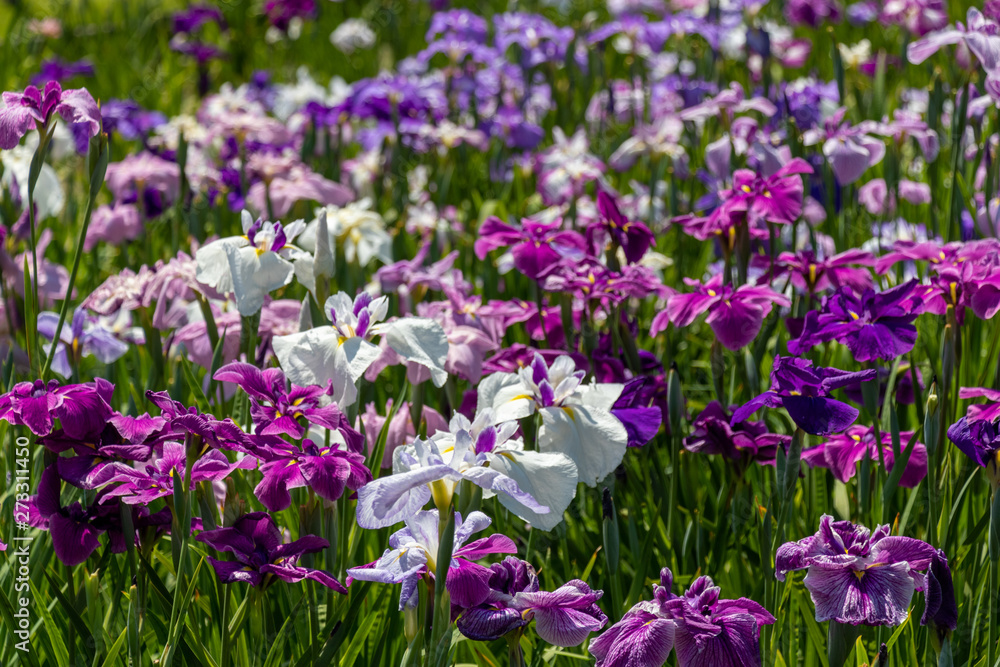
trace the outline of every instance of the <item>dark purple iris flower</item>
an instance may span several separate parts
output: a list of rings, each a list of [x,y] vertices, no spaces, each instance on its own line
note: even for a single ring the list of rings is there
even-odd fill
[[[746,598],[726,600],[720,599],[720,590],[708,576],[698,577],[681,597],[671,593],[672,574],[667,567],[660,572],[660,584],[654,586],[654,600],[638,602],[623,618],[590,644],[589,651],[597,658],[596,667],[659,667],[666,662],[672,649],[676,649],[679,667],[746,667],[761,664],[759,637],[760,626],[774,624],[775,618],[760,605]]]
[[[87,60],[72,62],[64,61],[58,58],[43,60],[39,72],[32,77],[31,84],[38,86],[43,86],[52,80],[61,83],[66,80],[77,76],[88,77],[94,76],[94,68],[92,63]]]
[[[0,149],[10,149],[17,145],[23,136],[32,129],[48,127],[54,115],[58,114],[69,124],[80,124],[87,128],[87,136],[94,137],[101,129],[101,117],[99,109],[91,94],[85,89],[77,89],[63,90],[57,81],[49,81],[41,91],[35,86],[28,86],[23,93],[3,92],[2,98],[5,105],[0,111]]]
[[[537,634],[545,641],[555,646],[570,647],[580,645],[589,634],[602,628],[608,620],[596,603],[603,593],[592,589],[582,580],[571,580],[553,592],[541,591],[534,568],[528,563],[510,555],[503,562],[493,564],[490,568],[488,597],[481,604],[465,610],[458,618],[457,627],[462,634],[473,640],[492,641],[516,632],[520,633],[534,619]]]
[[[105,131],[109,132],[116,131],[125,139],[130,141],[145,137],[155,128],[168,122],[166,116],[160,112],[146,110],[132,100],[117,100],[113,99],[102,103],[101,110]]]
[[[68,437],[62,428],[47,436],[39,438],[39,442],[54,452],[72,451],[75,456],[57,458],[56,463],[59,474],[64,481],[83,489],[93,489],[103,486],[121,469],[131,470],[131,462],[148,460],[153,452],[153,446],[167,428],[167,422],[163,418],[146,416],[136,417],[117,414],[110,417],[102,430],[83,438]]]
[[[589,225],[586,231],[586,237],[595,255],[599,255],[609,240],[623,249],[627,263],[634,264],[640,260],[655,241],[654,235],[646,225],[639,221],[629,220],[620,210],[615,198],[602,190],[598,194],[597,208],[600,215],[599,220]]]
[[[291,500],[289,489],[308,486],[324,499],[334,501],[340,498],[345,489],[357,490],[372,480],[371,472],[365,466],[365,457],[358,452],[340,449],[335,442],[328,446],[319,446],[309,439],[305,439],[300,446],[286,443],[258,450],[257,455],[265,462],[259,467],[264,476],[254,491],[263,505],[271,511],[280,511],[289,507]]]
[[[703,285],[688,278],[683,279],[687,285],[696,288],[695,292],[673,295],[668,298],[665,310],[656,315],[652,321],[650,334],[654,336],[666,328],[669,322],[678,327],[688,327],[700,314],[709,311],[706,320],[719,340],[726,348],[735,351],[750,343],[760,331],[764,319],[771,311],[773,305],[790,306],[790,298],[766,286],[742,285],[735,288],[731,285],[723,285],[721,274],[717,274]]]
[[[944,554],[923,541],[901,536],[892,536],[888,525],[879,526],[873,531],[846,521],[835,521],[830,515],[822,515],[818,532],[813,536],[781,545],[776,554],[776,577],[782,582],[789,571],[807,569],[804,585],[809,590],[816,609],[816,621],[832,621],[849,625],[892,626],[904,623],[914,591],[927,590],[927,578],[921,571],[928,570],[935,558],[942,559]],[[935,573],[937,592],[943,593],[950,583],[942,582],[946,576],[950,581],[950,572],[939,564]],[[949,606],[947,601],[937,607]]]
[[[481,260],[485,259],[488,253],[494,249],[510,246],[516,268],[530,278],[536,279],[544,275],[565,258],[583,258],[588,250],[585,238],[577,232],[561,229],[561,220],[546,223],[523,219],[520,229],[505,223],[495,216],[490,216],[483,222],[474,245],[475,254]]]
[[[927,584],[925,592],[925,608],[921,620],[922,625],[930,625],[937,633],[940,640],[957,627],[958,621],[958,612],[954,592],[954,586],[949,565],[945,553],[941,550],[937,550],[931,560],[930,566],[927,570]]]
[[[646,376],[639,376],[626,382],[621,394],[612,406],[610,412],[621,421],[628,435],[627,447],[640,447],[651,441],[657,434],[663,422],[663,413],[660,407],[649,407],[654,397],[655,380]]]
[[[858,382],[874,379],[877,372],[873,369],[857,372],[848,372],[833,368],[813,366],[812,361],[791,357],[777,356],[771,371],[771,389],[756,397],[734,411],[731,423],[738,424],[763,407],[783,407],[799,428],[812,435],[827,435],[845,430],[857,419],[859,411],[851,406],[828,396],[833,390]]]
[[[947,432],[948,438],[967,456],[979,466],[986,468],[992,484],[995,488],[1000,485],[1000,425],[996,422],[985,419],[974,420],[967,416],[963,416],[959,421],[952,425]]]
[[[63,430],[69,437],[81,439],[92,433],[100,431],[113,412],[109,406],[114,389],[112,383],[97,377],[94,382],[62,386],[55,379],[43,384],[41,380],[19,383],[8,393],[0,396],[0,417],[13,425],[26,425],[35,435],[42,436],[50,434],[54,426],[54,421],[58,419]]]
[[[786,448],[791,439],[791,436],[769,433],[765,422],[745,421],[731,424],[729,415],[719,402],[712,400],[691,424],[691,434],[684,439],[683,444],[688,451],[711,455],[722,455],[734,461],[753,461],[763,465],[773,465],[776,459],[778,448]]]
[[[341,433],[351,452],[363,452],[363,436],[352,427],[346,417],[333,402],[323,405],[322,398],[333,393],[329,385],[325,388],[317,385],[302,387],[288,384],[283,371],[278,368],[270,368],[262,371],[253,365],[241,362],[232,362],[219,369],[214,376],[214,380],[237,383],[251,398],[251,416],[257,428],[257,433],[264,435],[287,435],[299,440],[306,434],[306,427],[299,420]]]
[[[45,469],[39,483],[37,494],[29,505],[29,524],[47,529],[50,533],[56,555],[66,566],[75,566],[85,561],[99,545],[98,537],[108,530],[109,521],[120,513],[117,505],[104,505],[98,501],[86,508],[77,502],[65,507],[61,505],[60,497],[61,479],[54,464]]]
[[[912,350],[917,338],[917,331],[914,322],[922,310],[920,304],[914,297],[918,282],[913,280],[880,293],[869,289],[859,298],[848,288],[842,288],[826,300],[822,311],[810,311],[806,316],[800,336],[788,342],[788,351],[796,355],[805,353],[817,344],[835,340],[847,345],[856,360],[862,362],[872,361],[878,359],[890,361]]]
[[[315,0],[268,0],[264,7],[264,12],[271,24],[283,32],[287,32],[293,19],[307,19],[315,16],[317,9]]]
[[[335,591],[346,594],[346,588],[327,572],[299,566],[297,561],[304,555],[318,552],[330,546],[326,540],[310,534],[287,544],[282,544],[282,535],[273,518],[265,512],[254,512],[241,516],[232,526],[201,532],[196,539],[219,552],[230,552],[235,560],[223,561],[207,557],[222,583],[246,582],[264,588],[279,580],[290,583],[298,582],[304,579],[315,581]]]
[[[207,23],[214,22],[225,28],[226,22],[221,12],[218,8],[205,4],[196,4],[173,14],[173,33],[190,33],[194,32]]]
[[[827,468],[840,481],[846,484],[856,473],[857,463],[867,457],[877,464],[880,460],[873,427],[851,426],[844,434],[828,435],[825,441],[802,452],[802,459],[812,466]],[[927,474],[927,451],[924,444],[916,442],[898,485],[914,489]],[[894,468],[894,458],[890,433],[881,433],[882,457],[889,472]],[[912,431],[899,432],[901,442],[905,445],[913,435]]]

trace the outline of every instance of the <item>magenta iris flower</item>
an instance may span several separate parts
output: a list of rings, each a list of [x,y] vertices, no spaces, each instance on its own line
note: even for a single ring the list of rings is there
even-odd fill
[[[943,558],[943,554],[923,541],[901,536],[892,536],[888,525],[879,526],[873,531],[846,521],[834,521],[830,515],[822,515],[818,533],[797,542],[788,542],[778,549],[776,556],[776,577],[783,582],[788,571],[807,570],[804,582],[815,605],[817,622],[832,621],[849,625],[894,626],[905,622],[914,591],[926,591],[928,578],[921,572],[929,569],[935,557]],[[939,568],[935,576],[944,577],[944,570]]]
[[[57,81],[49,81],[41,91],[33,85],[27,87],[23,93],[3,92],[2,98],[5,105],[0,111],[0,149],[10,149],[17,145],[22,137],[31,129],[47,127],[54,115],[59,114],[68,124],[79,124],[86,129],[87,136],[91,137],[97,135],[101,128],[101,117],[97,104],[86,89],[63,90]]]
[[[709,315],[706,319],[718,339],[726,348],[735,351],[750,343],[760,331],[764,319],[771,311],[773,305],[790,306],[789,298],[765,286],[744,285],[735,288],[731,285],[723,285],[721,275],[716,275],[703,285],[696,281],[685,278],[685,283],[697,290],[691,293],[673,295],[668,298],[666,309],[653,318],[650,333],[654,336],[666,328],[668,323],[681,327],[689,326],[698,316],[707,311]]]
[[[308,486],[324,499],[334,501],[340,498],[346,489],[357,490],[372,480],[372,474],[365,465],[365,456],[356,452],[339,448],[336,443],[326,446],[317,445],[311,439],[305,439],[300,446],[285,443],[257,450],[257,456],[266,462],[259,467],[264,476],[254,491],[263,505],[271,511],[282,511],[291,505],[290,489]]]
[[[68,506],[62,506],[60,499],[61,479],[54,464],[45,469],[39,483],[37,494],[29,505],[29,522],[36,527],[45,528],[50,532],[55,553],[62,563],[71,567],[84,562],[99,545],[99,536],[107,531],[109,526],[120,513],[116,505],[104,505],[98,501],[86,508],[77,501]]]
[[[918,281],[914,280],[879,293],[867,289],[859,299],[849,288],[842,288],[826,300],[822,311],[810,311],[806,316],[800,336],[788,342],[788,351],[796,355],[805,353],[817,344],[835,340],[847,345],[856,360],[862,362],[879,359],[890,361],[912,350],[917,338],[917,331],[914,322],[922,310],[915,296]]]
[[[799,428],[812,435],[827,435],[845,430],[857,419],[859,411],[855,408],[828,396],[833,390],[855,383],[874,379],[877,372],[873,369],[857,372],[850,372],[832,368],[813,366],[811,361],[790,357],[777,356],[771,371],[771,389],[759,395],[734,411],[731,423],[738,424],[763,407],[783,407]]]
[[[251,398],[251,416],[260,435],[286,435],[299,440],[306,432],[306,426],[299,420],[342,433],[351,451],[362,452],[363,436],[351,426],[346,417],[332,401],[324,405],[322,399],[332,393],[329,383],[326,388],[316,385],[302,387],[294,385],[289,388],[284,372],[280,368],[259,369],[255,366],[241,362],[232,362],[219,369],[214,376],[214,380],[237,383]]]
[[[143,470],[121,468],[106,482],[116,485],[104,494],[104,502],[119,496],[125,504],[140,504],[147,505],[158,498],[172,495],[174,491],[174,477],[179,475],[183,483],[186,466],[186,456],[184,444],[175,442],[168,442],[163,445],[162,455],[151,463],[145,465]],[[253,467],[257,460],[250,456],[245,457],[236,463],[231,463],[221,451],[209,450],[193,463],[191,470],[191,479],[187,481],[187,489],[193,489],[198,482],[222,480],[237,468]]]
[[[379,559],[371,563],[348,569],[349,583],[352,579],[385,583],[402,583],[399,609],[416,606],[418,599],[415,595],[419,580],[426,575],[433,577],[436,571],[436,561],[439,551],[439,514],[437,510],[416,512],[406,520],[406,526],[389,537],[389,547]],[[492,554],[517,552],[516,546],[510,538],[500,534],[495,534],[466,543],[472,534],[483,530],[490,525],[491,519],[482,512],[474,511],[465,520],[456,512],[452,558],[445,583],[453,604],[467,608],[474,607],[484,602],[490,594],[491,569],[473,562]]]
[[[583,258],[587,249],[586,239],[577,232],[561,229],[561,219],[548,223],[539,222],[528,219],[523,220],[520,229],[512,226],[491,215],[483,222],[474,245],[475,254],[482,261],[492,249],[510,246],[516,268],[530,278],[536,279],[544,275],[564,258]]]
[[[109,405],[114,389],[112,383],[97,377],[93,383],[76,384],[63,386],[56,380],[51,380],[46,384],[40,380],[18,383],[6,394],[0,396],[0,417],[15,426],[27,426],[35,435],[44,436],[52,432],[56,418],[67,435],[74,438],[82,438],[103,428],[104,422],[114,414]]]
[[[671,592],[672,574],[667,567],[660,572],[660,584],[654,586],[654,600],[637,603],[623,618],[590,644],[589,651],[597,658],[596,667],[660,667],[666,662],[672,649],[676,650],[679,667],[747,667],[761,664],[759,641],[760,626],[774,624],[775,618],[760,605],[748,599],[720,599],[720,588],[707,576],[698,577],[683,595],[677,596]]]
[[[69,437],[62,428],[47,436],[40,437],[38,442],[54,452],[72,451],[76,456],[63,456],[55,459],[60,477],[72,485],[85,489],[94,489],[104,485],[120,469],[131,469],[132,462],[148,460],[152,456],[153,447],[166,428],[166,420],[146,415],[135,417],[117,414],[109,419],[103,430],[80,438]]]
[[[603,191],[598,192],[597,201],[599,220],[588,226],[586,233],[591,246],[599,251],[603,249],[608,240],[613,240],[623,251],[628,263],[636,263],[642,258],[655,241],[654,235],[646,225],[639,221],[630,220],[622,213],[614,197]]]
[[[874,266],[876,259],[871,253],[857,249],[852,249],[831,257],[819,258],[812,251],[804,250],[797,253],[784,252],[779,255],[777,261],[781,269],[790,273],[793,285],[810,293],[822,292],[829,288],[838,288],[846,286],[858,291],[871,287],[872,281],[869,271],[861,267]]]
[[[314,581],[340,593],[347,593],[346,588],[327,572],[297,565],[303,555],[319,552],[330,545],[326,540],[311,534],[283,545],[282,535],[273,518],[265,512],[255,512],[241,516],[232,526],[201,532],[196,539],[219,552],[230,552],[234,560],[224,561],[207,556],[222,583],[244,582],[265,588],[278,580],[293,583],[306,579]]]
[[[827,468],[839,481],[846,483],[855,476],[857,463],[868,457],[877,464],[880,460],[873,427],[851,426],[844,434],[828,435],[825,441],[802,452],[802,459],[812,466]],[[902,487],[915,488],[927,473],[927,451],[924,444],[916,442],[899,482]],[[890,433],[881,433],[881,449],[887,470],[892,471],[894,464],[894,456]],[[911,430],[898,433],[904,446],[914,434]]]
[[[488,596],[481,604],[465,610],[458,618],[457,627],[462,634],[473,640],[490,641],[521,631],[534,619],[537,634],[546,642],[556,646],[569,647],[581,644],[589,633],[599,630],[606,624],[607,618],[595,602],[603,596],[603,591],[593,590],[582,580],[572,580],[552,592],[539,590],[539,582],[534,569],[529,563],[509,555],[503,562],[493,564],[490,568]]]

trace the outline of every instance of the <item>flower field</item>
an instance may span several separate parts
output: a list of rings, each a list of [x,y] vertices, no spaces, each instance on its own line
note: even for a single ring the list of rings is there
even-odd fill
[[[1000,667],[1000,281],[1000,1],[916,0],[553,0],[465,2],[442,0],[13,0],[0,6],[0,472],[0,664],[42,666],[275,666]]]

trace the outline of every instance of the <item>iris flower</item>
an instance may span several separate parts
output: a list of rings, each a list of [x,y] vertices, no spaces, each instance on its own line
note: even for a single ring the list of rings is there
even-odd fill
[[[667,567],[660,572],[660,584],[654,586],[654,600],[638,602],[623,618],[590,644],[589,651],[597,658],[596,667],[661,667],[667,660],[672,649],[676,649],[679,667],[744,667],[761,664],[759,641],[760,626],[774,624],[775,618],[760,605],[747,598],[720,600],[720,588],[707,576],[698,577],[682,596],[671,593],[672,573]]]
[[[844,434],[828,435],[825,441],[802,452],[802,459],[812,466],[828,468],[837,479],[845,484],[855,476],[857,463],[867,457],[876,463],[880,460],[873,427],[851,426]],[[915,488],[927,473],[927,451],[924,444],[916,442],[899,483],[904,488]],[[895,459],[891,441],[891,433],[881,433],[882,457],[889,472],[893,469]],[[914,434],[911,430],[898,433],[901,441],[905,445]]]
[[[654,336],[666,328],[668,323],[681,327],[689,326],[698,316],[707,311],[709,315],[706,319],[719,341],[728,349],[736,351],[753,341],[760,331],[764,319],[771,311],[773,305],[790,306],[789,298],[766,286],[741,285],[735,288],[731,285],[723,285],[721,275],[715,275],[703,285],[691,279],[683,279],[688,286],[696,288],[692,293],[671,295],[667,300],[666,309],[652,319],[650,334]]]
[[[251,398],[251,416],[259,434],[264,435],[287,435],[295,439],[301,439],[306,432],[306,428],[300,420],[334,431],[340,432],[351,450],[361,453],[363,437],[350,424],[345,416],[334,403],[323,404],[322,398],[332,391],[317,385],[302,387],[293,385],[289,388],[284,372],[277,368],[259,369],[255,366],[241,362],[233,362],[220,368],[214,376],[214,380],[237,383]]]
[[[538,578],[533,567],[529,563],[509,555],[502,562],[491,565],[488,596],[482,603],[463,612],[457,622],[458,630],[469,639],[491,641],[522,630],[534,619],[537,634],[545,641],[556,646],[569,647],[581,644],[591,632],[597,631],[606,624],[607,618],[595,602],[603,596],[602,590],[593,591],[583,580],[572,580],[552,592],[539,590]]]
[[[304,253],[289,245],[304,228],[305,224],[300,219],[284,227],[280,222],[254,221],[250,213],[244,209],[241,216],[244,236],[222,238],[199,248],[196,254],[198,281],[223,293],[233,293],[241,316],[247,317],[259,311],[269,293],[290,283],[294,274],[293,260]]]
[[[265,588],[277,580],[293,583],[306,579],[315,581],[335,591],[346,594],[346,588],[327,572],[299,566],[298,561],[304,555],[318,552],[330,546],[326,540],[310,534],[287,544],[282,544],[282,535],[273,518],[265,512],[253,512],[240,517],[232,526],[201,532],[196,539],[219,552],[230,552],[235,559],[224,561],[207,556],[222,583],[246,582],[256,587],[262,584]]]
[[[82,438],[102,428],[104,423],[114,413],[109,406],[115,386],[103,379],[97,377],[94,382],[61,386],[57,380],[17,383],[8,394],[0,395],[0,417],[15,426],[26,426],[37,436],[47,436],[53,429],[55,420],[59,419],[64,432],[71,437]]]
[[[788,542],[778,549],[775,559],[777,579],[783,582],[788,571],[807,570],[804,581],[816,608],[816,620],[820,622],[831,620],[849,625],[894,626],[905,622],[914,591],[924,591],[927,587],[927,578],[922,572],[930,567],[935,556],[941,557],[937,549],[922,541],[902,536],[892,536],[888,525],[879,526],[873,531],[846,521],[835,521],[830,515],[822,515],[818,533],[797,542]],[[943,572],[939,569],[937,576],[943,576]]]
[[[257,450],[258,457],[265,461],[260,467],[264,477],[255,489],[256,496],[269,511],[280,511],[288,508],[291,503],[289,489],[308,486],[324,499],[331,501],[339,500],[345,489],[358,490],[372,480],[371,472],[365,466],[365,457],[360,453],[340,448],[336,442],[329,445],[318,445],[308,438],[299,445],[284,443]]]
[[[628,440],[628,434],[623,424],[610,411],[622,392],[622,385],[609,383],[582,383],[586,373],[577,370],[572,357],[560,356],[549,366],[537,352],[530,366],[520,368],[517,373],[499,373],[486,377],[478,387],[479,411],[492,406],[495,423],[518,420],[536,413],[541,414],[542,424],[537,435],[537,447],[539,452],[563,452],[576,464],[580,480],[593,488],[620,464],[624,456]]]
[[[371,563],[348,569],[349,579],[402,584],[399,609],[416,606],[418,599],[415,595],[419,580],[426,575],[434,576],[439,548],[439,514],[437,510],[415,512],[406,519],[406,526],[389,537],[389,547],[379,559]],[[482,531],[491,524],[490,518],[481,512],[474,511],[463,521],[461,514],[456,513],[452,558],[445,583],[453,604],[468,608],[481,604],[490,594],[490,569],[472,562],[492,554],[517,552],[516,544],[507,536],[496,534],[465,544],[472,534]]]
[[[423,507],[433,497],[438,507],[447,507],[458,483],[464,479],[482,488],[487,495],[496,494],[500,502],[512,512],[543,530],[550,530],[562,520],[562,514],[576,493],[576,465],[563,453],[525,451],[522,441],[512,438],[518,423],[511,421],[496,424],[492,409],[485,409],[472,423],[460,413],[453,416],[448,432],[438,432],[428,440],[418,438],[410,445],[397,449],[393,458],[394,474],[374,481],[360,489],[357,513],[359,525],[365,528],[385,527],[401,521]]]
[[[788,342],[788,351],[793,354],[803,354],[819,343],[835,340],[847,345],[856,360],[862,362],[879,359],[890,361],[912,350],[917,338],[915,321],[922,309],[914,293],[919,283],[913,280],[880,293],[868,289],[859,298],[847,287],[842,288],[826,300],[822,311],[810,311],[806,316],[800,336]]]
[[[448,375],[444,367],[449,349],[446,335],[439,323],[427,318],[408,317],[389,322],[383,322],[388,311],[388,297],[374,298],[364,291],[352,299],[343,291],[326,300],[325,309],[330,315],[332,325],[318,327],[299,333],[275,337],[273,341],[274,352],[288,377],[293,383],[303,386],[332,384],[332,398],[343,410],[357,399],[356,383],[381,354],[379,347],[371,339],[377,336],[384,336],[388,344],[399,356],[429,369],[435,386],[442,387]]]
[[[29,130],[39,128],[47,128],[54,115],[59,114],[67,123],[80,125],[86,128],[87,136],[96,136],[101,128],[101,118],[99,108],[90,93],[85,89],[63,90],[57,81],[49,81],[42,91],[32,85],[27,87],[23,93],[4,92],[2,96],[4,105],[0,110],[0,149],[13,149]]]
[[[762,407],[784,407],[797,426],[807,433],[815,435],[826,435],[842,431],[854,423],[860,412],[855,408],[828,396],[833,390],[858,382],[874,379],[877,372],[873,369],[857,372],[848,372],[833,368],[815,367],[811,361],[790,357],[777,356],[771,371],[771,389],[754,398],[734,411],[731,424],[738,424]]]

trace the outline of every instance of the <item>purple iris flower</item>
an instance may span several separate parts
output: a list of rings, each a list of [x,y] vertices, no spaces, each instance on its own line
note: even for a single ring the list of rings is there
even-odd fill
[[[857,372],[850,372],[828,367],[815,367],[811,361],[792,357],[776,356],[771,373],[771,389],[759,395],[734,411],[731,423],[738,424],[762,407],[783,407],[799,428],[812,435],[827,435],[845,430],[857,419],[859,411],[851,406],[828,396],[833,390],[858,382],[874,379],[877,372],[873,369]]]
[[[101,112],[105,131],[109,132],[116,131],[125,139],[130,141],[145,137],[155,128],[166,123],[167,119],[165,115],[157,111],[147,111],[135,102],[131,100],[121,100],[111,99],[102,103]]]
[[[788,342],[788,351],[793,354],[803,354],[819,343],[835,340],[847,345],[856,360],[862,362],[872,361],[878,359],[890,361],[912,350],[917,338],[917,331],[914,322],[922,309],[913,295],[919,283],[913,280],[880,293],[868,289],[858,298],[849,288],[843,287],[826,300],[823,309],[807,313],[800,336]]]
[[[0,396],[0,417],[15,426],[27,426],[35,435],[42,436],[50,434],[57,418],[63,430],[69,437],[80,438],[101,430],[105,421],[114,414],[109,406],[115,386],[99,377],[94,382],[62,386],[57,380],[51,380],[46,384],[40,380],[18,383],[6,394]]]
[[[577,232],[560,229],[561,220],[546,223],[523,219],[520,229],[505,223],[495,216],[490,216],[483,222],[474,245],[475,254],[482,261],[492,249],[510,246],[516,268],[530,278],[536,279],[544,275],[564,258],[581,258],[586,254],[587,246],[585,238]]]
[[[621,421],[628,435],[627,447],[640,447],[648,443],[657,435],[663,422],[664,412],[658,407],[649,405],[657,387],[657,381],[647,376],[638,376],[626,382],[621,394],[610,409],[611,414]]]
[[[119,508],[115,505],[104,505],[101,498],[87,508],[77,502],[65,507],[61,505],[60,496],[61,480],[54,463],[45,469],[39,483],[37,494],[29,504],[29,524],[47,529],[52,537],[54,551],[61,562],[68,566],[75,566],[85,561],[99,545],[98,537],[108,529],[110,518],[119,516]]]
[[[112,498],[119,497],[127,504],[142,504],[147,505],[156,499],[172,495],[174,491],[174,476],[180,476],[183,484],[186,466],[186,454],[184,444],[176,442],[168,442],[163,444],[161,456],[145,466],[143,470],[128,468],[119,469],[107,482],[116,485],[104,494],[102,502],[106,502]],[[237,468],[255,467],[256,459],[248,455],[236,463],[231,463],[223,453],[217,450],[209,450],[193,463],[191,470],[191,478],[187,483],[187,489],[193,489],[197,483],[204,481],[220,481]]]
[[[488,597],[480,604],[465,610],[457,620],[457,627],[462,634],[473,640],[492,641],[515,632],[520,633],[534,619],[537,634],[545,641],[555,646],[570,647],[580,645],[589,634],[602,628],[608,619],[595,602],[603,596],[603,591],[593,590],[582,580],[572,580],[552,592],[540,591],[538,578],[531,564],[509,555],[500,563],[493,564],[490,568]]]
[[[86,127],[88,136],[96,136],[101,129],[101,117],[99,109],[91,94],[85,89],[77,89],[63,90],[58,82],[50,80],[41,91],[35,86],[28,86],[23,93],[3,92],[2,98],[5,105],[0,111],[0,149],[10,149],[17,145],[22,137],[31,129],[48,127],[54,114],[60,115],[68,124],[81,124]]]
[[[709,315],[706,319],[719,341],[727,348],[735,351],[750,343],[760,331],[764,319],[771,311],[773,305],[790,306],[790,298],[766,286],[742,285],[735,288],[731,285],[723,285],[721,274],[717,274],[703,285],[688,278],[683,279],[687,285],[696,288],[694,293],[674,294],[668,298],[665,310],[654,317],[650,333],[654,336],[666,328],[669,322],[681,328],[688,326],[702,313],[708,311]]]
[[[219,369],[214,376],[214,380],[237,383],[251,398],[251,416],[260,435],[286,435],[299,440],[306,432],[306,427],[300,420],[340,433],[351,451],[360,453],[363,449],[363,436],[351,426],[346,417],[334,403],[323,404],[323,397],[331,395],[331,388],[314,385],[303,387],[293,385],[289,388],[284,372],[278,368],[270,368],[262,371],[253,365],[241,362],[232,362]]]
[[[377,561],[349,569],[349,581],[358,580],[402,584],[399,609],[416,606],[418,599],[415,595],[419,580],[426,575],[434,576],[439,548],[439,514],[437,510],[416,512],[406,519],[406,526],[389,537],[389,547]],[[473,562],[489,555],[501,553],[516,553],[517,547],[510,538],[497,533],[465,544],[472,534],[483,530],[491,524],[490,518],[481,512],[472,511],[464,521],[459,513],[455,512],[455,527],[452,557],[445,583],[453,604],[460,607],[471,608],[483,603],[490,595],[491,570]]]
[[[83,489],[93,489],[103,486],[120,470],[131,470],[131,462],[148,460],[153,452],[153,446],[167,427],[167,422],[163,418],[146,415],[136,417],[117,414],[110,417],[102,430],[82,438],[71,438],[61,429],[38,439],[39,443],[55,452],[72,451],[75,456],[57,458],[56,463],[59,474],[64,481]]]
[[[948,438],[967,456],[979,466],[986,468],[992,485],[995,490],[1000,484],[1000,426],[995,422],[984,419],[974,421],[968,416],[963,416],[959,421],[952,425],[947,432]]]
[[[305,439],[300,446],[286,443],[258,450],[257,455],[265,462],[259,467],[264,476],[254,491],[263,505],[270,511],[280,511],[289,507],[291,500],[289,489],[308,486],[324,499],[334,501],[341,497],[345,489],[358,490],[372,480],[371,472],[365,466],[365,456],[356,452],[339,448],[336,443],[326,446],[316,445],[311,439]]]
[[[174,13],[172,19],[174,33],[193,33],[206,23],[213,22],[224,28],[226,24],[224,17],[219,9],[206,4],[195,4],[181,11]]]
[[[862,291],[872,286],[872,280],[868,271],[861,267],[874,265],[876,260],[874,254],[858,249],[852,249],[831,257],[819,259],[812,251],[806,250],[796,253],[782,252],[777,259],[779,266],[790,273],[793,285],[810,293],[822,292],[829,288],[837,288],[847,286],[857,291]]]
[[[676,648],[679,667],[746,667],[760,664],[759,626],[774,624],[775,618],[760,605],[746,598],[723,600],[719,598],[720,590],[708,576],[698,577],[681,597],[671,592],[673,578],[669,568],[662,568],[660,575],[660,585],[654,585],[654,600],[637,603],[623,618],[590,644],[589,651],[597,658],[596,667],[659,667],[666,662],[672,649]]]
[[[72,62],[64,61],[58,58],[43,60],[39,73],[32,77],[31,84],[38,86],[43,86],[51,81],[62,82],[75,76],[90,77],[94,76],[94,68],[92,63],[87,60]]]
[[[63,377],[71,376],[73,367],[78,365],[83,356],[92,355],[105,364],[113,363],[126,354],[129,348],[128,344],[117,337],[114,332],[104,327],[94,318],[89,318],[85,309],[79,308],[74,311],[70,327],[62,327],[51,369]],[[38,315],[37,331],[51,342],[58,327],[59,315],[53,312],[43,312]]]
[[[791,436],[769,433],[765,422],[743,421],[731,425],[731,417],[719,402],[712,400],[691,424],[691,434],[684,439],[683,444],[688,451],[711,455],[722,455],[734,461],[754,461],[763,465],[773,465],[776,459],[778,448],[786,448],[791,439]]]
[[[938,633],[938,638],[942,639],[957,627],[958,621],[958,613],[951,573],[945,553],[941,550],[937,550],[931,560],[930,566],[927,570],[927,584],[925,592],[925,608],[921,620],[921,625],[929,625]]]
[[[346,588],[327,572],[299,566],[297,561],[304,555],[318,552],[330,546],[326,540],[310,534],[287,544],[282,544],[282,535],[273,518],[265,512],[253,512],[242,516],[231,526],[202,532],[195,538],[219,552],[230,552],[235,560],[223,561],[207,556],[222,583],[246,582],[264,588],[279,580],[290,583],[298,582],[304,579],[315,581],[335,591],[346,594]]]
[[[800,175],[814,173],[812,168],[805,160],[795,157],[771,175],[763,175],[744,169],[736,170],[733,175],[733,186],[731,190],[721,193],[724,201],[721,207],[728,214],[744,213],[749,224],[756,227],[765,222],[784,224],[793,224],[802,213],[803,185]]]
[[[812,466],[827,468],[837,479],[845,484],[855,476],[857,463],[867,457],[877,464],[880,460],[873,427],[851,426],[844,434],[828,435],[825,441],[802,452],[802,459]],[[917,441],[898,484],[904,488],[915,488],[927,474],[927,451],[924,444]],[[887,470],[891,471],[894,466],[894,456],[890,433],[881,433],[881,449]],[[898,433],[904,446],[914,434],[911,430]]]
[[[928,543],[912,538],[891,535],[889,525],[878,526],[874,531],[847,521],[835,521],[830,515],[822,515],[818,532],[813,536],[781,545],[776,554],[776,577],[782,582],[789,571],[807,569],[804,584],[809,591],[816,608],[816,621],[831,621],[850,625],[893,626],[903,623],[914,592],[927,590],[927,578],[921,571],[928,569],[936,555],[939,559],[943,555]],[[936,576],[944,577],[944,572],[939,566]]]
[[[586,233],[588,241],[597,254],[603,249],[609,238],[618,246],[622,248],[628,263],[633,264],[640,260],[655,241],[654,235],[646,225],[639,221],[629,220],[620,210],[614,198],[603,190],[598,193],[597,207],[601,218],[587,227]]]

